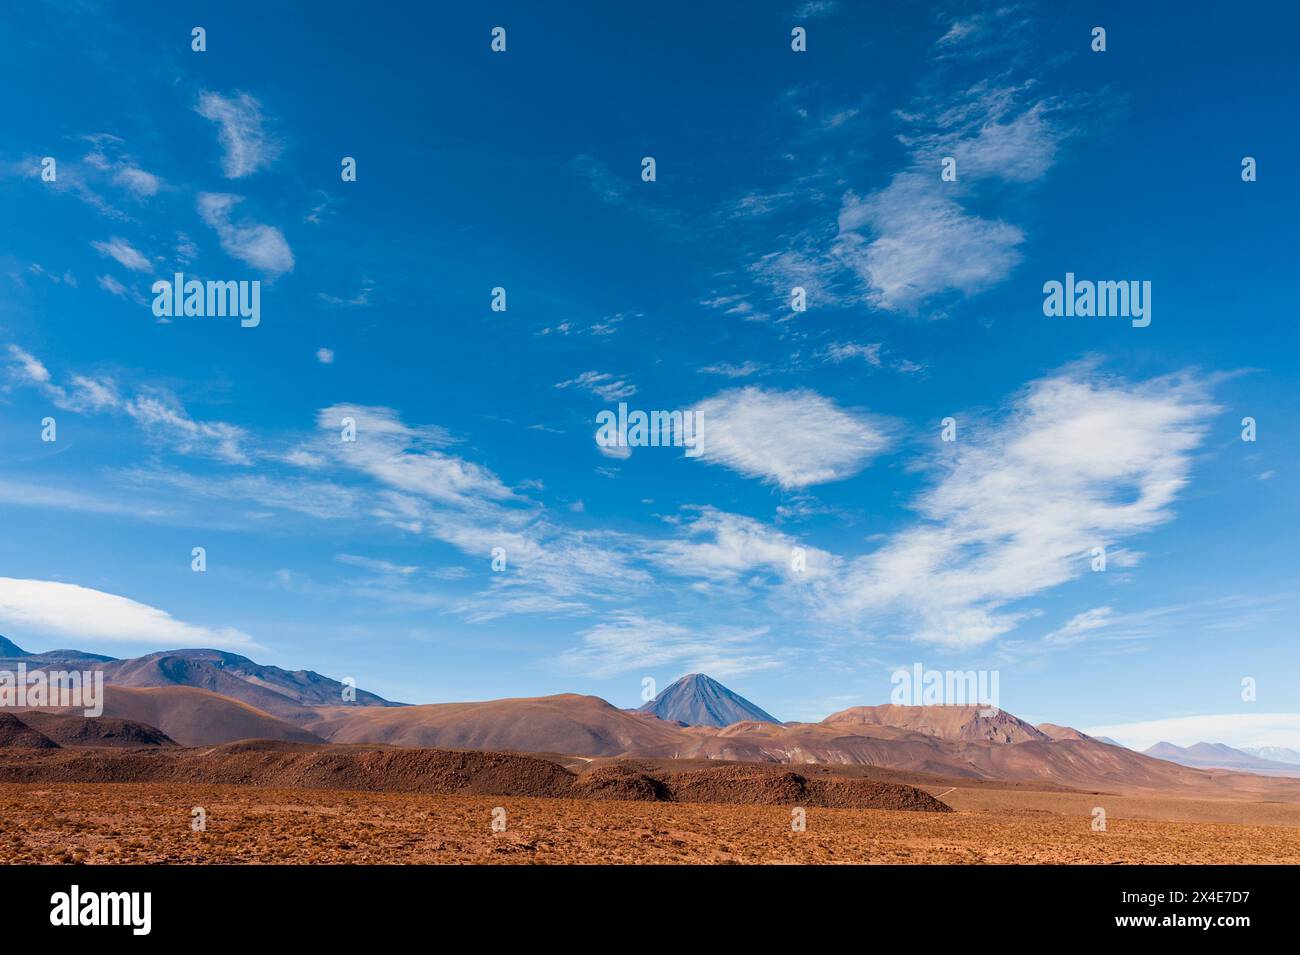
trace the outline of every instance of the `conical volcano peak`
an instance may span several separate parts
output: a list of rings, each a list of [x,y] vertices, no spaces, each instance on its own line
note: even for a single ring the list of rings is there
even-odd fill
[[[780,722],[765,711],[704,673],[692,673],[678,679],[639,710],[664,719],[688,724],[723,727],[742,721]]]

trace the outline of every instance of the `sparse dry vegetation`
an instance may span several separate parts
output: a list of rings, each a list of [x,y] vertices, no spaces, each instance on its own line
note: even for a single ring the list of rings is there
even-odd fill
[[[1030,793],[982,793],[983,807],[951,813],[808,808],[806,832],[791,831],[790,807],[460,795],[286,790],[228,786],[149,784],[0,785],[0,862],[11,863],[1092,863],[1300,863],[1300,827],[1111,818],[1106,833],[1091,832],[1088,816],[1064,804],[1054,810],[1038,807]],[[506,832],[491,832],[492,809],[500,805],[508,811]],[[206,808],[207,832],[191,832],[191,808]]]

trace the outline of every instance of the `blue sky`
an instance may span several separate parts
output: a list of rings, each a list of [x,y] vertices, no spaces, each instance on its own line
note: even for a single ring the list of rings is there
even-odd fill
[[[0,161],[0,501],[0,631],[31,650],[70,645],[121,656],[177,646],[216,645],[284,666],[349,677],[389,698],[428,702],[579,691],[636,706],[645,676],[664,684],[703,669],[784,719],[816,719],[845,706],[886,701],[895,666],[999,670],[1002,706],[1028,719],[1106,728],[1184,718],[1131,732],[1300,747],[1296,634],[1297,335],[1293,320],[1296,193],[1285,166],[1295,146],[1293,10],[1180,16],[1113,3],[1070,7],[815,3],[550,9],[520,3],[477,11],[315,6],[310,17],[267,19],[260,4],[81,4],[29,4],[14,11],[3,38]],[[622,400],[635,410],[701,410],[705,453],[693,460],[677,448],[600,449],[595,415]],[[261,320],[153,315],[151,285],[180,271],[197,280],[261,281]],[[1152,320],[1044,316],[1042,286],[1065,277],[1151,282]],[[1257,158],[1258,181],[1242,182],[1242,157]],[[1090,50],[1092,27],[1107,28],[1107,51]],[[806,27],[807,52],[791,51],[792,27]],[[507,29],[506,52],[491,52],[492,27]],[[191,571],[192,547],[206,548],[207,572]],[[341,181],[341,158],[356,158],[357,181]],[[1090,570],[1094,546],[1106,547],[1107,571]],[[957,159],[957,181],[940,180],[944,156]],[[1257,441],[1240,440],[1244,416],[1257,419]],[[792,287],[806,289],[807,311],[790,309]],[[205,27],[207,51],[191,50],[192,27]],[[357,421],[357,441],[340,440],[342,418]],[[957,441],[939,439],[944,417],[956,419]],[[1242,678],[1257,680],[1257,700],[1241,701]]]

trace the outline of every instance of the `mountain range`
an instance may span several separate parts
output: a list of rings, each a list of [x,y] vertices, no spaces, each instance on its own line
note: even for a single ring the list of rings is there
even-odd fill
[[[375,744],[402,747],[556,754],[586,760],[613,757],[714,760],[777,764],[848,764],[953,780],[1026,782],[1091,790],[1180,790],[1220,796],[1257,795],[1291,782],[1275,777],[1300,774],[1298,767],[1222,747],[1211,754],[1192,748],[1137,752],[1053,723],[1030,724],[1007,712],[972,706],[859,706],[841,710],[816,723],[782,722],[705,674],[687,674],[638,710],[622,710],[598,697],[574,694],[477,702],[412,705],[395,703],[308,670],[289,671],[218,650],[174,650],[124,660],[69,649],[33,654],[0,637],[0,669],[92,666],[105,672],[104,718],[133,729],[103,734],[132,740],[149,731],[183,746],[208,746],[253,738],[308,744]]]
[[[0,636],[0,668],[12,669],[20,662],[32,668],[102,669],[106,684],[134,688],[183,686],[206,690],[243,702],[273,715],[292,720],[310,719],[310,706],[402,706],[309,670],[292,671],[257,663],[247,657],[213,649],[181,649],[157,652],[135,658],[121,659],[75,650],[62,649],[30,654],[6,638]]]
[[[1266,747],[1238,747],[1241,751],[1257,757],[1277,762],[1300,765],[1300,751],[1284,747],[1270,746]]]
[[[1300,764],[1266,758],[1257,754],[1225,745],[1200,742],[1184,748],[1162,740],[1143,751],[1146,755],[1187,766],[1210,769],[1225,769],[1264,775],[1300,777]],[[1280,751],[1282,755],[1295,752],[1281,748],[1271,748]]]

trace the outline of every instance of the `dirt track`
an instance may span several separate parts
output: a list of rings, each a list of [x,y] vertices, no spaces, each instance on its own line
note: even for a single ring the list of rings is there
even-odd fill
[[[383,863],[862,863],[1006,863],[1021,862],[1300,863],[1300,828],[1110,819],[1106,833],[1092,832],[1089,817],[1017,808],[950,813],[808,808],[806,832],[793,832],[787,807],[606,801],[514,797],[257,789],[229,786],[150,784],[0,785],[0,862],[244,863],[248,862]],[[207,832],[191,832],[191,808],[207,810]],[[506,809],[507,831],[492,832],[492,809]]]

